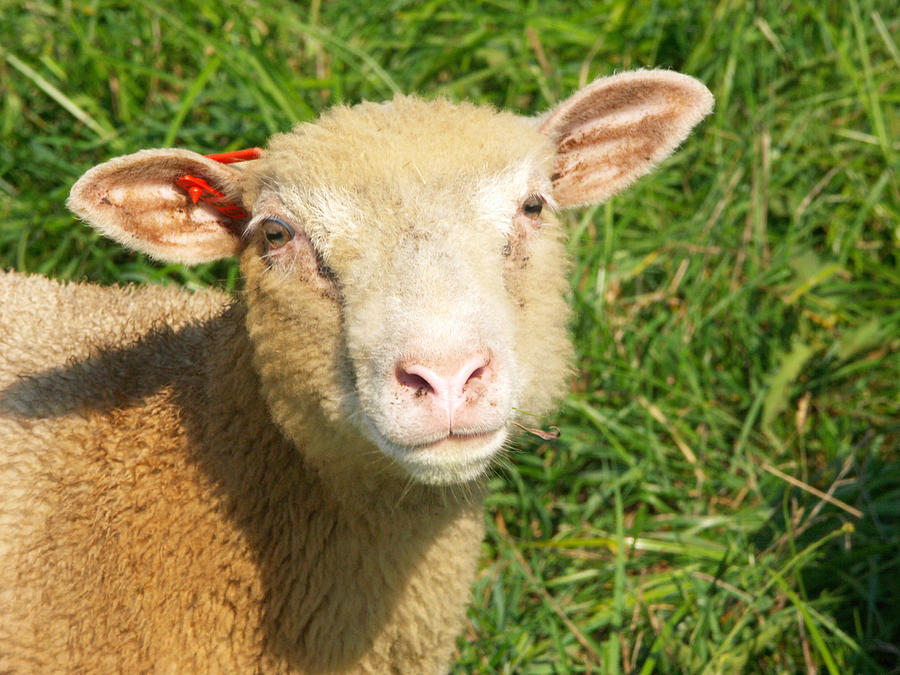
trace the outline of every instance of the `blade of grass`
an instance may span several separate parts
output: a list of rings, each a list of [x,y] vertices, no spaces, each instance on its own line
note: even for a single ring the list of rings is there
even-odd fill
[[[820,499],[840,508],[856,518],[862,518],[863,512],[851,506],[845,502],[826,493],[791,476],[768,464],[763,464],[762,468],[773,475],[793,485],[814,495]]]
[[[6,61],[73,116],[94,132],[100,141],[105,143],[115,136],[116,132],[100,123],[61,91],[13,54],[0,48],[0,52],[4,55]]]
[[[783,579],[777,573],[773,572],[779,586],[791,601],[796,609],[800,612],[807,630],[811,638],[816,649],[824,661],[830,675],[840,675],[840,671],[832,656],[831,652],[827,647],[817,624],[811,617],[807,604],[795,593],[791,590]]]
[[[209,60],[194,80],[182,99],[178,109],[167,129],[163,142],[163,147],[171,147],[174,142],[189,111],[195,100],[206,84],[218,70],[222,60],[220,56],[216,55]]]

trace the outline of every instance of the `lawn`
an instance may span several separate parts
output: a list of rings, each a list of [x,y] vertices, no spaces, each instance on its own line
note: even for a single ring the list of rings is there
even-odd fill
[[[486,102],[528,114],[540,112],[595,77],[638,67],[673,68],[704,80],[717,97],[716,111],[660,170],[603,206],[570,214],[571,287],[578,372],[558,415],[544,422],[561,428],[560,440],[527,439],[491,479],[487,537],[466,630],[459,641],[455,673],[831,673],[900,672],[900,80],[900,14],[891,0],[831,2],[587,2],[490,0],[486,2],[239,2],[235,0],[0,2],[0,266],[67,279],[237,287],[235,265],[161,266],[101,238],[74,220],[63,205],[70,185],[87,168],[117,154],[169,144],[211,153],[254,145],[335,103],[386,99],[398,91]]]

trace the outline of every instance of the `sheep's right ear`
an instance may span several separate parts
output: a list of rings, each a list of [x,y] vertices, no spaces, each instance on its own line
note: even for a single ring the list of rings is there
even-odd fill
[[[230,217],[202,201],[194,204],[187,192],[175,183],[181,176],[190,175],[203,180],[237,206],[242,206],[242,171],[190,151],[174,149],[140,151],[134,154],[116,158],[90,169],[73,185],[67,204],[72,211],[109,237],[129,247],[163,261],[194,264],[237,255],[243,247],[241,236],[247,217]]]

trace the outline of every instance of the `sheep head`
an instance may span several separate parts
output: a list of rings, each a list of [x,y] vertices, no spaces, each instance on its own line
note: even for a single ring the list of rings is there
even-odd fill
[[[313,462],[377,460],[398,474],[433,484],[461,483],[481,475],[508,439],[510,427],[522,414],[547,413],[564,390],[571,350],[566,334],[566,257],[562,234],[553,214],[559,209],[599,202],[634,182],[674,150],[712,107],[712,95],[695,79],[667,71],[639,71],[597,80],[540,118],[526,118],[484,107],[399,96],[388,103],[335,108],[316,121],[272,138],[258,161],[231,167],[186,150],[152,150],[114,159],[87,172],[71,190],[69,208],[110,237],[162,260],[193,264],[239,254],[246,285],[247,324],[263,394],[275,421]],[[185,173],[200,177],[246,212],[232,218],[202,202],[195,204],[175,181]],[[353,426],[365,441],[340,449],[311,441],[310,418],[338,428]]]

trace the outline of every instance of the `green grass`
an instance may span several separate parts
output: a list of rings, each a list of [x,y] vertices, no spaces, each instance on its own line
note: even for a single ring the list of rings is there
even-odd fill
[[[233,0],[131,3],[91,0],[16,3],[0,2],[0,265],[61,278],[235,286],[233,264],[159,267],[95,235],[72,219],[62,206],[69,187],[85,169],[118,153],[171,144],[208,152],[251,146],[338,101],[389,98],[396,90],[474,99],[528,113],[541,111],[594,77],[636,67],[671,67],[702,78],[717,96],[717,111],[661,170],[609,204],[571,216],[572,292],[580,373],[557,419],[564,435],[558,442],[524,441],[514,465],[493,479],[482,565],[454,673],[900,672],[900,162],[900,22],[894,1],[718,3],[529,1],[349,3],[246,3]]]

